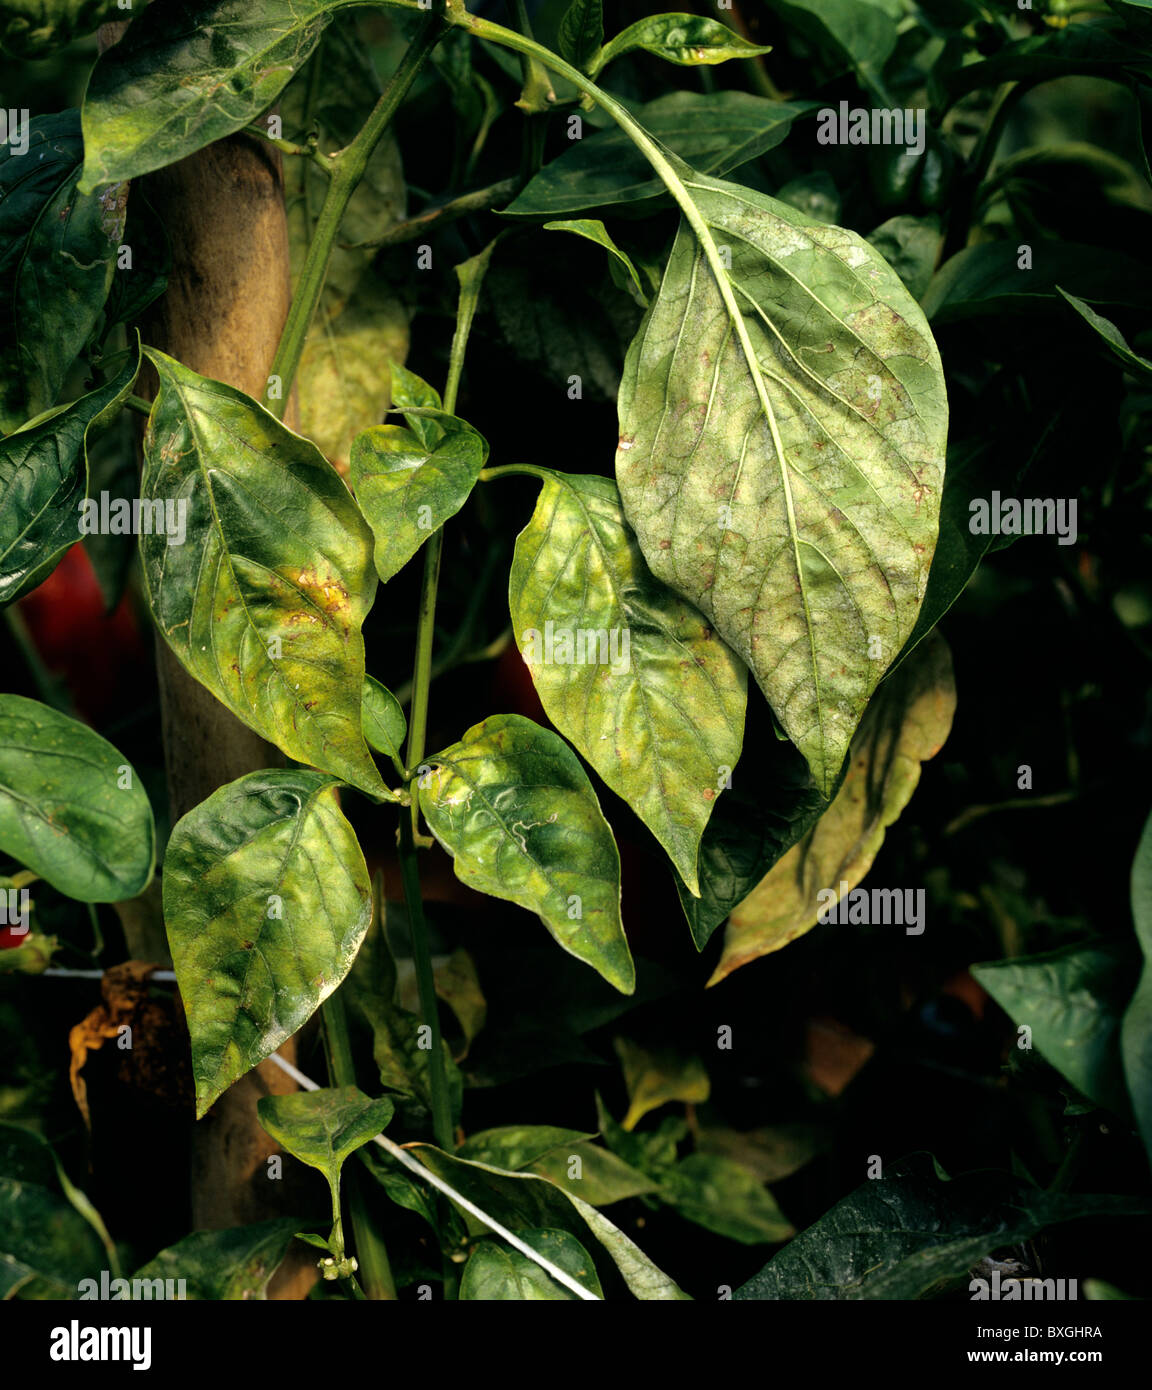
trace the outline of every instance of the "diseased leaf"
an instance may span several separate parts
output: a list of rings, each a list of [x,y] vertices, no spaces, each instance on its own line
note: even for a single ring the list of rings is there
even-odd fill
[[[812,928],[821,914],[828,911],[865,877],[882,843],[887,826],[895,821],[911,797],[920,778],[921,763],[936,755],[949,733],[956,701],[950,653],[942,638],[935,634],[879,688],[854,739],[848,772],[832,804],[800,843],[789,850],[745,901],[731,913],[722,956],[709,983],[713,985],[741,966],[783,947]],[[903,889],[894,889],[896,921],[903,921]]]
[[[1120,1041],[1123,1070],[1138,1129],[1150,1161],[1152,1163],[1152,817],[1145,824],[1131,871],[1131,899],[1137,939],[1143,954],[1143,969],[1136,989],[1122,1018]]]
[[[20,154],[14,129],[0,149],[0,315],[8,324],[0,346],[0,433],[9,433],[54,404],[67,374],[97,324],[115,274],[117,249],[123,239],[127,185],[109,188],[100,196],[78,194],[77,187],[83,150],[78,112],[72,110],[27,121],[27,148]]]
[[[698,891],[696,864],[700,841],[721,788],[740,756],[746,695],[746,670],[698,611],[653,577],[626,522],[614,483],[594,476],[553,474],[544,480],[533,517],[517,539],[509,582],[509,601],[515,635],[548,716],[616,793],[628,802],[666,850],[691,892]]]
[[[626,1038],[618,1036],[613,1042],[620,1061],[629,1098],[629,1109],[622,1124],[625,1130],[631,1131],[646,1114],[670,1102],[703,1103],[709,1099],[710,1087],[708,1075],[699,1057],[679,1055],[668,1050],[656,1052],[643,1048]]]
[[[485,1239],[476,1243],[465,1267],[460,1286],[460,1301],[578,1301],[577,1295],[560,1285],[539,1265],[505,1242],[495,1239]],[[525,1229],[517,1233],[524,1241],[600,1298],[603,1294],[591,1257],[575,1237],[565,1230]]]
[[[594,77],[610,62],[628,51],[642,49],[674,64],[684,66],[713,65],[733,59],[746,59],[771,52],[771,47],[752,44],[719,21],[688,13],[667,13],[644,18],[627,27],[602,48],[592,64],[590,75]]]
[[[322,1172],[331,1184],[337,1181],[344,1163],[353,1152],[370,1141],[386,1127],[394,1111],[394,1102],[387,1098],[371,1099],[353,1085],[261,1097],[256,1105],[261,1126],[285,1149],[302,1162]]]
[[[135,1279],[160,1279],[186,1282],[184,1297],[190,1301],[233,1301],[266,1300],[269,1282],[286,1255],[300,1223],[298,1218],[290,1217],[258,1222],[238,1228],[208,1231],[196,1231],[159,1253],[134,1274]]]
[[[725,174],[781,143],[789,134],[793,121],[819,104],[812,102],[776,102],[734,90],[704,94],[686,91],[670,93],[636,109],[634,115],[647,131],[702,173]],[[667,190],[625,132],[614,127],[572,143],[572,148],[539,170],[504,212],[510,215],[554,217],[586,209],[659,197]]]
[[[1127,951],[1117,943],[1102,940],[1065,946],[1050,952],[971,966],[971,974],[1018,1026],[1025,1025],[1031,1030],[1031,1045],[1079,1091],[1096,1103],[1123,1114],[1127,1107],[1120,1053],[1120,1023],[1131,980],[1131,961]]]
[[[661,1178],[659,1196],[662,1201],[674,1207],[687,1219],[717,1234],[747,1245],[785,1242],[796,1232],[780,1210],[773,1196],[757,1177],[731,1159],[716,1154],[696,1153],[681,1160]]]
[[[180,0],[139,11],[123,39],[101,55],[91,73],[82,111],[85,157],[82,193],[116,180],[130,179],[175,162],[245,126],[274,102],[289,80],[311,54],[334,13],[358,0],[264,0],[256,7],[239,0]]]
[[[635,970],[620,919],[620,868],[617,847],[585,772],[571,749],[555,734],[518,715],[496,715],[469,729],[460,741],[430,759],[419,779],[419,803],[433,835],[454,858],[456,876],[470,887],[536,911],[556,941],[570,953],[590,965],[625,995],[635,988]]]
[[[1147,1200],[1122,1196],[1070,1195],[1044,1192],[997,1171],[978,1171],[948,1180],[928,1154],[917,1154],[895,1166],[881,1178],[869,1179],[778,1253],[755,1277],[732,1294],[738,1300],[882,1300],[923,1298],[947,1281],[958,1278],[992,1250],[1026,1241],[1047,1227],[1089,1217],[1131,1217],[1149,1213]]]
[[[178,822],[168,843],[163,876],[164,915],[178,983],[189,1023],[199,1118],[231,1083],[264,1060],[301,1026],[346,977],[371,919],[371,892],[362,852],[335,794],[336,779],[308,770],[277,770],[250,774],[222,787]]]
[[[645,1174],[632,1167],[610,1151],[590,1142],[581,1143],[553,1148],[528,1165],[531,1171],[545,1177],[568,1192],[594,1207],[605,1206],[631,1197],[655,1193],[658,1185]],[[579,1160],[578,1168],[571,1163],[574,1158]]]
[[[362,725],[365,738],[370,747],[388,756],[403,757],[402,750],[407,731],[407,723],[403,708],[393,694],[372,676],[365,676],[362,697]]]
[[[812,221],[786,205],[734,185],[685,172],[688,191],[716,241],[731,250],[716,276],[696,235],[683,219],[663,283],[628,354],[619,399],[618,480],[627,517],[655,574],[700,607],[752,670],[785,731],[809,761],[818,790],[829,793],[871,693],[913,629],[926,588],[943,483],[947,404],[939,356],[922,314],[894,272],[856,234]]]
[[[243,392],[200,376],[155,349],[146,350],[161,380],[145,434],[141,497],[186,512],[186,540],[173,545],[163,532],[139,535],[147,600],[159,629],[184,667],[244,722],[296,760],[326,770],[373,796],[388,795],[363,738],[361,702],[365,649],[360,629],[375,594],[370,533],[345,485],[312,443],[288,429]]]
[[[394,408],[416,407],[438,411],[437,416],[410,416],[410,426],[377,425],[356,436],[351,449],[350,477],[356,498],[375,535],[375,565],[381,581],[388,582],[438,529],[464,505],[487,459],[487,443],[468,423],[442,411],[438,392],[397,364],[392,371]]]
[[[464,1039],[463,1047],[457,1054],[457,1060],[462,1060],[467,1054],[471,1044],[484,1027],[487,1016],[487,1005],[472,956],[462,948],[457,948],[448,959],[434,968],[434,986],[437,997],[447,1003],[461,1029]]]
[[[62,555],[80,538],[81,509],[88,490],[88,437],[91,430],[114,416],[133,385],[140,362],[137,348],[120,372],[109,382],[49,416],[0,440],[0,605],[8,604],[39,585],[55,567]]]
[[[572,0],[561,21],[558,33],[558,48],[565,60],[582,71],[589,71],[603,41],[603,23],[602,0]]]
[[[505,1126],[472,1134],[457,1150],[458,1156],[509,1170],[527,1169],[550,1152],[559,1148],[568,1150],[596,1136],[576,1131],[550,1126]]]
[[[410,1152],[457,1191],[515,1233],[540,1227],[565,1230],[578,1239],[585,1239],[589,1229],[608,1254],[633,1293],[640,1300],[683,1300],[688,1297],[633,1244],[615,1225],[586,1202],[535,1174],[506,1172],[498,1168],[449,1155],[429,1144],[410,1145]],[[478,1233],[487,1229],[467,1213],[462,1213],[471,1230]]]
[[[0,694],[0,849],[68,896],[84,902],[115,902],[137,896],[152,878],[155,848],[155,830],[150,802],[135,772],[117,749],[86,725],[36,701],[18,695]]]

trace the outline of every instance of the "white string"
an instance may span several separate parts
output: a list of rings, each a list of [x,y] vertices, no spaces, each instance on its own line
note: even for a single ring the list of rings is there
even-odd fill
[[[87,970],[53,967],[38,973],[45,976],[72,978],[103,979],[106,971],[98,969]],[[176,976],[175,971],[165,970],[156,970],[148,977],[152,980],[166,982],[176,982]]]
[[[573,1277],[553,1263],[456,1191],[402,1148],[382,1134],[374,1136],[374,1142],[383,1148],[399,1162],[466,1210],[547,1272],[554,1279],[582,1299],[588,1301],[602,1301],[599,1297],[578,1283]],[[304,1090],[319,1090],[320,1086],[274,1052],[269,1058],[296,1081]]]

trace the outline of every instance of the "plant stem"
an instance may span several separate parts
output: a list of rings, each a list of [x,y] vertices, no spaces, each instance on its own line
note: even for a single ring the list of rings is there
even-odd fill
[[[42,659],[21,612],[15,603],[4,609],[4,617],[12,640],[21,652],[40,699],[47,705],[74,718],[75,711],[63,682],[51,674]]]
[[[775,412],[768,395],[744,318],[736,302],[731,283],[704,215],[693,199],[676,168],[645,130],[623,106],[572,66],[543,46],[499,25],[452,9],[448,16],[451,22],[482,38],[536,58],[546,67],[565,77],[602,107],[625,132],[647,160],[675,200],[692,230],[709,265],[743,355],[749,367],[760,406],[769,427],[776,456],[783,459],[786,453]],[[785,499],[788,512],[790,534],[796,534],[791,490],[785,473]],[[688,173],[687,166],[677,158],[677,163]]]
[[[370,1299],[383,1301],[396,1300],[397,1292],[385,1244],[372,1223],[363,1194],[360,1172],[355,1171],[346,1179],[355,1250]],[[330,1082],[337,1086],[352,1086],[356,1084],[356,1076],[343,1000],[338,989],[322,1004],[322,1018]]]
[[[393,77],[359,133],[345,149],[330,157],[332,177],[296,288],[270,374],[279,378],[280,394],[268,406],[281,419],[301,357],[305,339],[322,292],[333,247],[347,206],[366,170],[370,158],[422,66],[445,30],[439,15],[429,15],[413,39]]]
[[[415,239],[434,227],[445,225],[472,212],[485,211],[515,194],[523,186],[520,177],[512,177],[483,188],[471,191],[436,207],[426,209],[414,216],[393,226],[379,238],[368,242],[353,244],[350,249],[377,249],[401,244]]]
[[[150,414],[153,403],[133,394],[130,394],[124,398],[124,406],[146,417]]]

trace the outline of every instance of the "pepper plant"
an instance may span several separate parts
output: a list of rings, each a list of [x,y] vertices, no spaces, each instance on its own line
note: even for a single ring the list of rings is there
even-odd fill
[[[197,1119],[319,1017],[328,1087],[281,1059],[305,1090],[261,1099],[259,1121],[283,1149],[327,1176],[334,1210],[327,1235],[293,1215],[230,1233],[228,1285],[200,1235],[142,1270],[191,1270],[202,1297],[259,1295],[294,1236],[320,1248],[325,1296],[394,1298],[398,1285],[469,1299],[687,1296],[599,1207],[636,1198],[747,1246],[779,1245],[795,1232],[753,1166],[687,1135],[710,1078],[697,1060],[617,1039],[630,1108],[620,1122],[599,1097],[594,1131],[524,1120],[475,1131],[460,1068],[483,1023],[485,985],[467,952],[438,956],[422,874],[442,850],[462,884],[532,918],[595,984],[601,1020],[660,993],[631,946],[613,808],[623,808],[679,897],[683,919],[659,922],[709,955],[712,983],[812,931],[823,891],[846,905],[954,719],[953,661],[937,629],[993,540],[968,522],[983,483],[1019,477],[976,420],[979,400],[1014,391],[963,341],[950,389],[932,329],[1035,294],[1115,380],[1147,377],[1148,363],[1092,305],[1115,297],[1066,246],[1057,266],[1023,254],[1043,215],[994,157],[1015,105],[1036,81],[1088,71],[1118,83],[1145,112],[1152,51],[1138,5],[1038,31],[978,4],[843,0],[651,15],[614,27],[598,0],[543,8],[543,43],[521,3],[508,27],[452,1],[157,0],[146,6],[6,3],[0,42],[28,64],[109,19],[78,110],[10,118],[0,170],[1,290],[16,320],[0,386],[0,594],[10,606],[41,585],[81,535],[138,534],[136,588],[160,643],[217,703],[269,745],[268,765],[226,782],[161,831],[129,757],[53,701],[0,696],[0,847],[14,862],[10,900],[31,883],[87,905],[145,900],[154,874],[188,1034]],[[259,397],[201,374],[142,329],[175,273],[151,176],[233,137],[283,165],[291,302]],[[835,1233],[866,1221],[874,1297],[915,1297],[964,1277],[972,1260],[1071,1218],[1144,1212],[1131,1196],[1047,1194],[1020,1172],[950,1190],[955,1227],[977,1226],[968,1244],[943,1234],[918,1268],[897,1252],[893,1221],[919,1231],[939,1173],[915,1157],[884,1174],[885,1201],[863,1189],[776,1257],[740,1296],[808,1297],[817,1248],[831,1289],[856,1278]],[[443,739],[429,738],[438,691],[509,646],[530,673],[534,716],[497,707]],[[1078,1085],[1147,1128],[1148,1026],[1134,1000],[1117,1086]],[[97,487],[97,455],[143,416],[140,477],[117,528]],[[586,397],[615,402],[617,435],[568,448],[561,417]],[[475,652],[478,607],[507,579],[507,631]],[[411,683],[401,691],[394,645],[373,651],[372,613],[410,638]],[[368,871],[388,813],[403,902]],[[14,1256],[24,1296],[63,1296],[65,1276]],[[494,323],[523,371],[496,390],[484,366]],[[62,947],[37,925],[9,963],[39,973]],[[536,333],[538,314],[560,318],[565,279],[598,277],[573,317]],[[542,376],[551,378],[547,432],[513,423]],[[870,143],[867,112],[908,117],[909,141]],[[442,580],[477,600],[445,641]],[[449,151],[420,145],[443,101],[452,102]],[[410,322],[424,335],[427,376],[404,364]],[[407,939],[415,996],[404,1008],[395,948]],[[636,1128],[667,1102],[687,1104],[689,1120]],[[776,58],[804,79],[783,93],[771,76]],[[967,413],[949,446],[949,391]],[[533,305],[542,265],[556,298]],[[841,92],[868,104],[850,126]]]

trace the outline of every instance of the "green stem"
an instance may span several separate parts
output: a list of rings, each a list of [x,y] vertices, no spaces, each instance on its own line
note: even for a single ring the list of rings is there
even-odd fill
[[[371,241],[352,244],[350,250],[377,249],[401,244],[415,239],[437,226],[442,226],[471,213],[490,209],[498,203],[512,198],[522,185],[522,180],[517,176],[462,195],[448,202],[421,212],[413,217],[395,225],[378,238]]]
[[[4,611],[4,616],[11,638],[22,654],[40,699],[46,704],[67,715],[74,716],[75,712],[63,682],[51,674],[42,659],[21,612],[15,604],[11,604]]]
[[[129,394],[124,400],[123,404],[128,408],[146,417],[150,415],[153,403],[133,394]]]
[[[357,1170],[348,1177],[348,1195],[356,1254],[370,1299],[381,1301],[397,1300],[397,1292],[385,1244],[371,1220],[361,1185],[361,1175]],[[356,1075],[343,999],[338,989],[322,1004],[322,1020],[330,1081],[334,1086],[355,1086]]]
[[[556,476],[553,471],[540,466],[529,464],[512,464],[502,466],[482,469],[479,475],[479,481],[484,482],[494,481],[509,476],[531,476],[546,481]]]
[[[349,202],[365,172],[371,156],[429,54],[446,31],[438,15],[428,16],[412,41],[392,79],[355,139],[343,150],[330,157],[332,177],[290,307],[270,375],[279,378],[280,394],[268,406],[279,418],[283,415],[303,350],[305,339],[320,299],[339,227]]]
[[[576,69],[545,47],[504,27],[457,10],[450,10],[448,16],[451,23],[464,28],[476,36],[538,59],[544,66],[565,77],[597,103],[624,131],[644,156],[669,191],[695,235],[710,268],[746,361],[749,365],[761,409],[768,423],[776,456],[783,459],[786,455],[777,419],[761,373],[754,368],[758,360],[743,316],[735,300],[730,279],[705,218],[673,165],[654,141],[625,108]],[[785,475],[785,500],[791,536],[797,534],[791,488]]]

